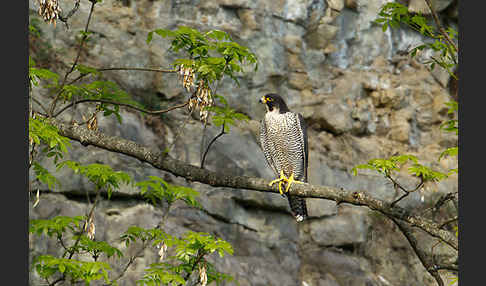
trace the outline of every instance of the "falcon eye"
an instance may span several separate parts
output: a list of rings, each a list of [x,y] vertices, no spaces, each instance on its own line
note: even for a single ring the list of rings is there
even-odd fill
[[[267,97],[266,96],[266,101],[271,102],[273,101],[273,98]]]

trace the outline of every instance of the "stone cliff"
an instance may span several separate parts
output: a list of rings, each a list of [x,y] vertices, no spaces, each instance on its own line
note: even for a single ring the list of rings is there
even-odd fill
[[[94,34],[80,60],[85,65],[96,67],[166,67],[179,55],[168,52],[168,41],[157,37],[147,45],[147,33],[157,28],[171,29],[183,24],[200,30],[219,29],[230,33],[235,41],[250,48],[259,58],[259,69],[241,74],[239,88],[226,78],[218,87],[218,93],[226,97],[233,108],[251,118],[217,140],[208,154],[206,168],[212,170],[231,170],[234,174],[273,178],[258,145],[258,126],[265,109],[257,101],[264,93],[277,92],[283,96],[292,110],[302,113],[309,127],[309,180],[310,184],[365,190],[377,198],[391,200],[397,196],[391,184],[376,173],[351,174],[351,168],[373,158],[383,158],[397,154],[414,154],[425,164],[443,171],[458,166],[454,157],[436,161],[441,151],[457,144],[457,137],[439,130],[439,125],[448,118],[446,102],[453,98],[449,88],[450,75],[438,68],[431,72],[419,62],[431,55],[426,53],[413,60],[404,55],[405,50],[427,39],[406,28],[383,31],[373,21],[385,0],[278,0],[274,1],[252,0],[167,0],[106,0],[96,6],[90,30]],[[425,270],[403,236],[394,225],[369,209],[316,199],[308,199],[310,220],[297,225],[289,212],[287,200],[276,194],[219,188],[188,182],[128,157],[74,143],[70,158],[85,163],[99,162],[130,173],[139,181],[150,175],[160,176],[174,184],[187,185],[200,192],[200,202],[207,211],[191,209],[181,204],[170,213],[167,229],[176,234],[189,230],[209,232],[230,242],[235,250],[235,255],[212,259],[219,271],[233,275],[240,285],[301,285],[305,286],[384,285],[435,285],[435,281]],[[173,156],[199,166],[202,150],[220,129],[209,125],[205,130],[195,118],[182,127],[188,111],[179,109],[159,117],[146,116],[123,110],[123,122],[98,116],[100,131],[162,149],[174,143]],[[116,238],[132,224],[153,228],[161,218],[163,210],[155,208],[136,196],[134,189],[126,187],[111,199],[102,201],[95,216],[96,237],[116,243]],[[155,108],[164,108],[183,102],[188,96],[181,87],[175,75],[135,71],[109,71],[102,75],[116,82],[137,99]],[[30,209],[30,218],[47,218],[58,215],[82,215],[87,209],[85,191],[92,191],[91,184],[63,170],[60,177],[62,188],[56,192],[43,192],[38,206]],[[48,58],[67,61],[56,65],[65,68],[76,55],[76,31],[83,29],[89,10],[89,1],[81,1],[79,10],[69,21],[69,30],[59,21],[56,27],[39,22],[49,46]],[[437,184],[431,184],[399,203],[402,207],[425,210],[443,192],[458,191],[457,175]],[[127,280],[119,285],[134,285],[144,268],[158,259],[156,250],[147,249],[126,274]],[[457,27],[457,1],[436,0],[436,4],[445,24]],[[54,243],[32,236],[30,254],[60,251]],[[30,19],[36,18],[37,1],[30,1]],[[417,183],[404,172],[400,179],[408,186]],[[73,1],[60,1],[63,11],[70,11]],[[31,285],[41,285],[38,276],[31,270]],[[419,2],[410,0],[411,9],[424,9]],[[47,90],[35,89],[38,94],[45,95]]]

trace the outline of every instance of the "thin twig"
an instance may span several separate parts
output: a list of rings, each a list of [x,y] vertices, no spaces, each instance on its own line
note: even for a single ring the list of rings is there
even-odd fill
[[[48,109],[38,100],[35,97],[31,96],[31,98],[30,96],[31,100],[38,104],[44,111],[47,115],[49,113]]]
[[[58,19],[63,22],[64,22],[68,30],[69,28],[67,21],[69,18],[73,16],[75,12],[79,9],[80,0],[76,0],[76,2],[72,10],[64,17],[59,14],[58,15]]]
[[[221,132],[211,140],[211,141],[208,145],[205,152],[204,151],[203,157],[201,162],[201,166],[200,168],[204,169],[204,164],[206,157],[207,154],[212,144],[221,136],[225,134],[225,123],[223,123],[222,126]]]
[[[68,77],[74,70],[77,64],[81,54],[82,48],[82,47],[88,36],[87,35],[88,29],[92,14],[93,14],[94,7],[97,2],[96,0],[90,0],[91,4],[90,10],[86,24],[83,36],[78,47],[78,50],[77,55],[73,64],[70,69],[65,75],[62,83],[60,87],[59,91],[51,104],[51,106],[49,114],[52,115],[54,112],[56,105],[56,104],[60,97]]]
[[[423,178],[421,177],[420,176],[421,180],[420,182],[413,190],[409,190],[411,191],[405,189],[392,178],[391,176],[387,175],[387,179],[388,178],[393,182],[394,186],[396,186],[400,188],[400,189],[406,193],[393,202],[392,201],[391,206],[393,206],[401,200],[409,195],[409,194],[418,190],[423,186],[424,182]]]
[[[192,113],[193,113],[194,109],[192,109],[189,114],[184,121],[181,127],[179,128],[177,133],[172,143],[168,148],[168,149],[167,153],[171,152],[176,143],[178,138],[182,135],[184,129],[187,123],[191,117]],[[189,102],[188,100],[187,104]]]
[[[425,214],[427,212],[432,211],[436,211],[444,205],[447,201],[452,200],[454,203],[455,201],[455,195],[459,192],[452,192],[443,195],[438,199],[434,206],[426,209],[421,212],[421,215]]]
[[[99,72],[110,71],[118,70],[131,71],[148,71],[152,72],[169,73],[175,73],[178,71],[176,70],[159,69],[155,68],[146,68],[126,67],[113,67],[111,68],[103,68],[95,69]],[[80,75],[67,84],[69,84],[69,85],[74,83],[86,76],[90,74],[89,73],[85,73]]]
[[[178,71],[176,70],[172,70],[153,68],[146,68],[128,67],[114,67],[110,68],[101,68],[96,70],[101,72],[104,71],[120,70],[129,71],[147,71],[151,72],[170,73],[175,73]]]
[[[439,228],[442,228],[448,224],[454,222],[458,220],[458,216],[456,216],[452,218],[445,221],[439,225]]]
[[[95,207],[96,207],[100,197],[100,190],[102,190],[98,188],[96,193],[96,197],[92,207],[91,208],[87,216],[87,220],[85,221],[83,226],[81,230],[77,239],[74,244],[71,248],[72,250],[67,252],[69,252],[68,260],[69,259],[71,259],[75,252],[75,249],[79,242],[83,233],[87,230],[87,224],[89,220],[89,218],[93,215]],[[63,255],[63,259],[67,253],[66,251]]]
[[[204,168],[204,163],[206,155],[208,152],[210,147],[213,143],[216,140],[221,136],[225,134],[224,130],[224,126],[225,124],[223,122],[223,129],[220,134],[219,134],[214,138],[212,140],[209,144],[203,156],[201,163],[201,168]],[[224,77],[224,73],[228,65],[226,64],[223,69],[222,71],[222,75],[221,79],[217,81],[213,94],[217,95],[217,90],[220,84]],[[204,140],[204,136],[202,136],[201,141],[201,151],[202,149],[202,148]],[[204,128],[203,133],[206,132],[206,126],[207,122],[204,123]]]
[[[171,111],[175,109],[181,108],[186,106],[187,104],[188,106],[189,101],[179,105],[176,105],[164,110],[152,111],[137,107],[130,104],[122,103],[110,100],[104,99],[82,99],[69,104],[65,106],[55,114],[54,113],[53,117],[56,117],[67,109],[74,105],[81,104],[79,103],[94,102],[105,103],[122,106],[137,110],[138,111],[146,113],[152,115],[157,115]]]
[[[142,246],[137,252],[134,256],[130,257],[130,258],[127,264],[122,271],[117,277],[112,280],[110,284],[106,284],[103,286],[113,285],[113,283],[123,277],[128,269],[133,263],[137,258],[141,257],[142,252],[146,249],[147,246],[144,241],[142,245]]]

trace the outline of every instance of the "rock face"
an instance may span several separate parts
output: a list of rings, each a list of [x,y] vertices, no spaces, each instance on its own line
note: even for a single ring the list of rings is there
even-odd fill
[[[424,40],[418,34],[404,29],[383,31],[373,21],[385,0],[352,1],[298,0],[259,1],[217,0],[153,1],[149,0],[127,1],[106,0],[96,5],[90,27],[92,38],[80,60],[82,64],[97,67],[166,67],[179,56],[167,51],[169,42],[156,36],[149,46],[146,42],[147,33],[157,28],[174,28],[182,24],[202,30],[217,29],[229,32],[235,41],[250,48],[258,57],[260,69],[240,75],[240,88],[225,79],[217,89],[237,111],[247,114],[251,120],[236,127],[216,141],[206,159],[206,168],[215,171],[231,170],[234,174],[273,178],[258,145],[258,127],[265,110],[257,101],[264,93],[277,92],[285,98],[290,108],[303,114],[309,127],[309,183],[339,187],[351,190],[363,190],[380,199],[393,200],[397,195],[389,182],[374,173],[352,176],[351,168],[373,158],[382,158],[398,154],[414,154],[425,164],[443,171],[457,166],[453,159],[436,160],[442,150],[457,143],[457,137],[440,131],[439,124],[448,118],[444,103],[452,99],[447,89],[448,75],[432,73],[419,63],[399,55],[410,46]],[[366,208],[336,204],[331,201],[308,199],[310,220],[296,224],[289,212],[287,200],[276,194],[210,187],[197,183],[190,183],[128,157],[73,143],[71,159],[86,163],[100,162],[130,173],[138,181],[151,175],[160,176],[174,184],[187,185],[200,192],[199,200],[206,212],[179,205],[171,211],[165,228],[171,233],[180,234],[188,230],[209,232],[230,242],[235,250],[234,256],[210,257],[219,271],[233,275],[240,285],[301,285],[305,286],[390,285],[434,285],[434,281],[413,254],[406,240],[392,224]],[[162,150],[173,143],[172,156],[195,165],[200,165],[201,151],[220,130],[210,124],[205,130],[198,121],[191,119],[181,128],[188,112],[179,109],[158,118],[123,111],[123,123],[99,116],[100,130]],[[117,237],[130,226],[153,227],[161,220],[164,209],[151,206],[136,196],[134,187],[122,187],[120,192],[127,195],[102,201],[95,214],[96,238],[106,240],[125,250],[125,246],[116,242]],[[158,107],[172,106],[188,97],[174,75],[133,71],[110,71],[102,75],[116,82],[139,100],[151,103],[156,102]],[[84,193],[94,190],[88,182],[66,171],[59,175],[62,186],[57,192],[43,192],[39,205],[30,209],[30,218],[48,218],[59,215],[83,215],[88,208]],[[51,54],[59,53],[68,62],[76,56],[75,33],[83,28],[89,11],[90,1],[81,1],[79,10],[69,21],[70,31],[60,22],[54,27],[39,23],[44,35],[52,47]],[[440,193],[457,191],[457,177],[452,177],[412,195],[401,202],[401,206],[422,210],[428,207]],[[158,261],[156,248],[147,248],[126,273],[119,285],[134,285],[146,266]],[[30,257],[43,253],[60,253],[56,243],[39,237],[30,237]],[[453,1],[434,1],[449,15]],[[407,187],[416,184],[404,171],[400,179]],[[36,17],[37,1],[29,1],[31,19]],[[30,275],[31,285],[39,285],[41,281],[33,269]],[[72,8],[72,1],[59,1],[65,14]],[[129,258],[129,254],[113,269],[115,277]],[[40,98],[47,91],[35,89]],[[44,165],[52,168],[52,163],[44,159]],[[137,247],[131,247],[127,253],[135,253]],[[449,20],[455,26],[458,17]]]

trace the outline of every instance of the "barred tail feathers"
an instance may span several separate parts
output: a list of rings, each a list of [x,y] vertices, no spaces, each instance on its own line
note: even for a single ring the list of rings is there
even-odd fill
[[[300,222],[306,219],[308,216],[307,210],[306,203],[305,199],[297,196],[291,196],[287,195],[292,214],[296,218],[297,222]]]

